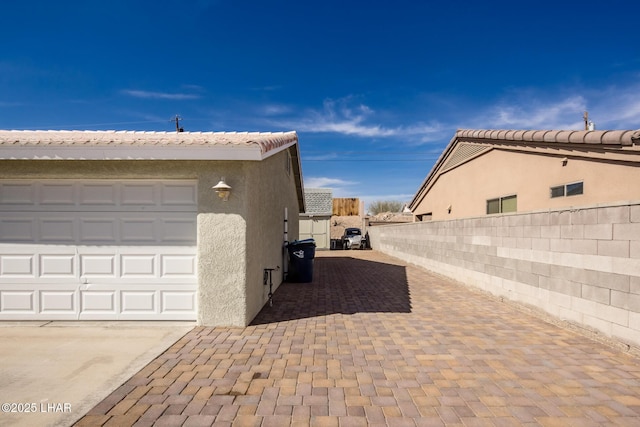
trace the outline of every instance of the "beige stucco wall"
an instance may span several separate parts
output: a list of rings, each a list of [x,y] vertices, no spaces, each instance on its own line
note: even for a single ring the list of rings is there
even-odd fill
[[[285,208],[287,208],[288,222],[288,241],[297,240],[299,233],[298,221],[299,209],[293,170],[287,171],[288,153],[284,151],[260,162],[253,162],[247,165],[246,171],[247,187],[247,233],[246,237],[247,255],[247,282],[245,324],[249,324],[268,301],[269,286],[263,285],[263,274],[265,268],[278,268],[272,274],[273,288],[274,292],[283,280],[283,273],[285,268],[284,249],[284,232]]]
[[[640,195],[640,164],[613,163],[582,158],[570,158],[564,167],[562,160],[565,155],[554,156],[494,149],[439,176],[437,180],[424,199],[413,212],[417,215],[432,212],[434,220],[453,219],[486,215],[486,200],[498,197],[517,194],[517,208],[519,212],[631,200],[637,199]],[[570,183],[577,181],[584,181],[584,194],[570,197],[550,198],[550,187]],[[446,212],[451,205],[451,213]]]
[[[0,179],[198,179],[197,251],[198,255],[198,322],[203,325],[245,326],[250,322],[267,300],[268,288],[262,285],[263,268],[280,267],[273,280],[276,285],[282,281],[282,251],[284,206],[289,207],[289,227],[290,237],[297,238],[298,205],[293,174],[288,174],[284,168],[288,152],[284,151],[262,161],[47,161],[0,160]],[[228,201],[222,201],[211,188],[223,177],[233,189]]]

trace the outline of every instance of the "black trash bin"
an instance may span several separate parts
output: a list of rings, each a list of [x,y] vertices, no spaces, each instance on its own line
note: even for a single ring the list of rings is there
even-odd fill
[[[313,281],[313,262],[315,255],[316,244],[314,239],[306,239],[304,240],[289,242],[287,246],[289,255],[289,270],[288,281],[294,282],[307,283]]]

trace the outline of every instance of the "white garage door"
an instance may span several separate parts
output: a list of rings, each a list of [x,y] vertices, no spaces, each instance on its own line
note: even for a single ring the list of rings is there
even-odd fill
[[[117,319],[126,320],[192,320],[196,318],[196,229],[197,195],[196,180],[134,180],[125,181],[105,180],[66,180],[14,181],[0,180],[0,320],[62,320],[66,319],[99,320]]]

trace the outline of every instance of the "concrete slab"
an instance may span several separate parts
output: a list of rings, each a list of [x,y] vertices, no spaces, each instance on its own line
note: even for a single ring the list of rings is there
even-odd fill
[[[3,406],[0,415],[0,426],[66,426],[71,425],[133,375],[182,337],[195,326],[195,322],[0,322],[0,402]]]

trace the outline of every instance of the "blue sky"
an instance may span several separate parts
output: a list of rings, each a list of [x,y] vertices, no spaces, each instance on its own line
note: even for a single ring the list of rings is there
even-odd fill
[[[360,197],[368,203],[375,200],[409,201],[457,129],[582,129],[582,114],[587,109],[598,129],[640,129],[640,32],[637,24],[640,2],[634,0],[476,1],[266,1],[198,0],[181,2],[159,0],[45,1],[24,0],[2,3],[3,23],[0,29],[0,129],[150,130],[171,132],[176,126],[169,120],[178,114],[186,131],[298,131],[305,187],[333,187],[335,197]]]

